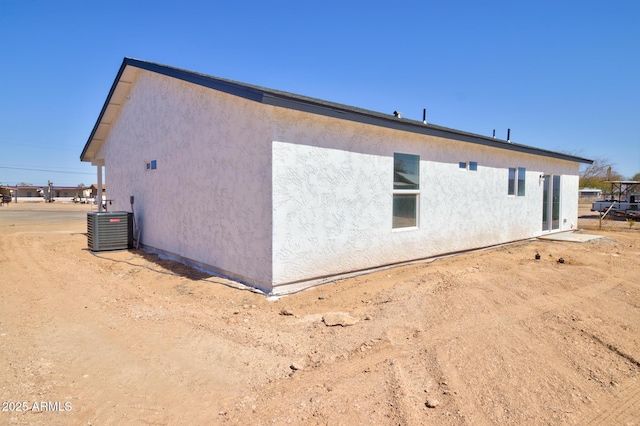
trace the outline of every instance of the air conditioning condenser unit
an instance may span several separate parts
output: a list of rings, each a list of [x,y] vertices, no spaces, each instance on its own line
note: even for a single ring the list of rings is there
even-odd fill
[[[133,230],[132,213],[128,212],[89,212],[87,215],[87,230],[88,248],[92,251],[124,250],[133,246]]]

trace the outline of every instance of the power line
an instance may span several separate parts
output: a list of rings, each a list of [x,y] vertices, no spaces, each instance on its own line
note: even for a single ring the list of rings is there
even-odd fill
[[[82,172],[60,171],[43,169],[27,168],[12,167],[4,166],[0,166],[0,168],[5,169],[23,170],[36,171],[54,173],[75,174],[89,175],[93,175],[96,173]]]

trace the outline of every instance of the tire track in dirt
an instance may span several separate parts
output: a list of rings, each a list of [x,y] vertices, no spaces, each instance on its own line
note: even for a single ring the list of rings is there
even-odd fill
[[[480,332],[485,338],[487,349],[469,353],[461,349],[456,349],[456,345],[464,345],[468,339],[461,335],[459,343],[449,344],[450,338],[437,338],[423,343],[431,345],[428,350],[437,352],[437,359],[448,361],[441,366],[443,376],[449,383],[449,387],[459,390],[457,399],[464,399],[464,406],[475,415],[474,421],[481,420],[489,424],[504,420],[496,417],[496,405],[489,404],[491,394],[490,390],[477,384],[484,380],[493,381],[481,371],[475,373],[474,364],[491,365],[496,369],[510,371],[515,383],[526,383],[526,379],[517,376],[532,368],[545,372],[545,376],[562,379],[558,383],[575,382],[579,375],[568,362],[555,363],[549,360],[547,351],[550,347],[549,342],[518,327],[514,327],[495,324],[491,330],[485,328],[480,331],[471,331],[470,335]],[[527,398],[514,392],[510,397],[511,404],[523,403],[534,404],[534,400],[522,400]],[[502,383],[493,383],[490,387],[494,389],[507,388],[514,384],[507,381]],[[536,384],[551,391],[553,385],[545,381]],[[461,376],[459,371],[468,371],[472,373]],[[502,408],[514,408],[505,404]]]
[[[419,418],[419,414],[415,408],[416,404],[411,400],[412,398],[407,392],[410,388],[402,368],[398,360],[391,359],[389,361],[391,373],[393,380],[391,388],[392,397],[394,398],[395,402],[397,415],[399,418],[400,424],[416,424],[416,420]]]
[[[414,356],[420,357],[420,347],[415,345],[417,336],[421,333],[416,328],[408,327],[391,327],[386,330],[387,338],[398,355],[388,360],[389,369],[394,382],[392,388],[392,393],[397,405],[397,412],[402,424],[411,425],[424,423],[426,417],[425,406],[427,388],[424,384],[425,376],[428,376],[428,371],[424,370],[418,375],[408,372],[412,364],[416,364]]]
[[[581,329],[580,331],[587,336],[606,348],[607,349],[620,357],[626,360],[637,367],[640,367],[640,361],[631,355],[623,351],[614,345],[605,341],[591,332]]]
[[[517,304],[505,305],[501,308],[475,314],[469,317],[451,321],[423,330],[420,336],[424,338],[428,337],[430,342],[446,339],[456,335],[456,331],[463,330],[468,334],[477,334],[496,326],[511,326],[548,312],[559,311],[563,308],[571,307],[576,304],[576,297],[580,299],[593,299],[597,298],[616,286],[618,284],[607,280],[584,286],[559,293],[535,297]],[[478,293],[474,297],[484,300],[487,306],[495,306],[495,300]]]
[[[424,405],[424,391],[418,391],[414,384],[407,379],[403,364],[409,361],[409,357],[418,352],[416,344],[420,339],[416,337],[420,334],[420,330],[409,328],[392,328],[387,331],[387,339],[379,340],[363,353],[357,347],[345,356],[332,363],[326,363],[319,366],[295,372],[290,379],[279,380],[270,385],[264,386],[260,392],[263,398],[273,395],[288,395],[290,389],[295,388],[301,383],[336,383],[345,382],[367,371],[372,371],[378,369],[389,372],[391,379],[390,388],[391,396],[397,402],[393,409],[395,421],[404,425],[419,424],[425,420]]]
[[[493,330],[498,328],[510,330],[510,336],[506,341],[518,341],[514,345],[518,347],[525,347],[532,358],[536,360],[541,370],[547,371],[549,376],[556,376],[576,383],[580,381],[580,375],[568,361],[558,362],[549,362],[546,350],[551,349],[548,341],[527,333],[524,337],[521,332],[516,331],[531,318],[542,317],[545,313],[556,312],[579,303],[581,299],[594,299],[608,291],[617,284],[616,279],[611,279],[557,293],[533,298],[514,305],[507,305],[500,309],[492,309],[488,312],[475,313],[472,317],[455,320],[426,329],[418,338],[423,342],[419,345],[439,352],[438,359],[447,359],[447,355],[438,349],[448,344],[452,337],[464,332],[464,335],[487,335]],[[468,395],[474,395],[473,401],[466,401],[471,404],[476,415],[484,416],[483,421],[493,422],[479,403],[479,398],[481,391],[469,387],[457,374],[454,368],[443,368],[443,374],[451,380],[454,385]],[[495,302],[492,298],[485,296],[481,292],[477,292],[476,298],[483,300],[486,306],[495,306]],[[616,355],[623,357],[625,361],[635,365],[635,360],[615,351]]]
[[[628,391],[623,394],[622,398],[617,399],[615,403],[608,405],[606,411],[596,415],[595,417],[588,416],[584,416],[582,420],[577,424],[583,424],[588,426],[611,425],[636,425],[640,423],[640,383],[635,383]]]
[[[408,425],[421,424],[425,421],[424,390],[419,391],[407,376],[404,365],[412,354],[416,354],[415,338],[417,330],[408,328],[401,330],[395,329],[387,331],[387,335],[395,337],[379,339],[364,352],[357,347],[341,358],[331,363],[327,363],[297,371],[288,379],[278,380],[271,384],[260,388],[260,395],[256,403],[269,405],[274,409],[273,401],[269,400],[271,396],[278,395],[280,400],[284,399],[291,403],[291,397],[290,390],[298,388],[302,383],[323,383],[334,388],[340,383],[346,383],[363,374],[376,371],[385,373],[389,378],[385,391],[389,393],[390,397],[394,402],[389,408],[394,424]]]
[[[404,376],[402,362],[419,348],[436,349],[441,343],[445,343],[463,330],[465,334],[476,335],[498,327],[509,327],[523,322],[531,318],[574,304],[575,298],[594,297],[607,291],[615,284],[607,280],[554,294],[536,297],[514,305],[508,305],[498,310],[493,309],[488,312],[438,325],[423,330],[409,327],[402,329],[391,327],[387,332],[387,339],[381,341],[363,354],[356,350],[352,351],[349,356],[330,364],[324,364],[310,370],[299,371],[295,374],[294,379],[316,384],[329,377],[336,382],[346,380],[386,362],[391,362],[393,376],[403,391],[395,394],[401,409],[398,413],[404,421],[411,418],[417,418],[422,414],[417,410],[416,392],[409,393],[411,387]],[[576,374],[568,365],[563,367],[544,361],[546,357],[542,350],[536,349],[531,343],[517,336],[512,336],[534,353],[537,359],[542,361],[546,370],[563,377],[570,377]],[[270,386],[269,393],[284,393],[292,385],[285,380]],[[495,306],[495,302],[486,296],[487,306]],[[483,410],[476,405],[476,413],[482,416]],[[458,378],[456,386],[466,387]],[[483,416],[483,420],[489,421],[491,419]]]
[[[305,384],[323,384],[331,388],[338,388],[337,384],[348,383],[356,377],[372,371],[388,371],[391,361],[395,362],[406,355],[402,350],[398,350],[389,340],[377,340],[375,344],[371,346],[363,353],[359,349],[355,349],[332,363],[324,363],[315,367],[310,367],[296,371],[288,378],[283,378],[258,388],[254,402],[256,406],[262,406],[271,413],[275,413],[279,410],[286,411],[296,398],[302,398],[302,394],[291,395],[291,389],[298,390]],[[233,417],[246,416],[242,404],[228,408],[235,411]],[[391,407],[394,417],[404,418],[403,411],[395,410]],[[405,421],[399,424],[407,424]],[[393,378],[395,373],[391,372]]]

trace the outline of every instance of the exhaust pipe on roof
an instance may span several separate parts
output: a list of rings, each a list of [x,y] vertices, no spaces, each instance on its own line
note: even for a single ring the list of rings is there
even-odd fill
[[[423,124],[427,124],[426,119],[426,109],[423,109]]]
[[[511,143],[510,140],[510,128],[508,128],[507,138],[507,142],[510,143]]]

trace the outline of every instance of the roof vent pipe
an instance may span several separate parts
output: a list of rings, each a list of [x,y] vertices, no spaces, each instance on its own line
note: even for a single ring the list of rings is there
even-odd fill
[[[511,143],[510,140],[510,128],[508,128],[507,137],[507,142],[510,143]]]
[[[495,137],[495,129],[493,129],[493,137],[495,140],[496,135]]]
[[[403,118],[402,117],[401,115],[402,113],[398,111],[394,111],[393,113],[395,117],[399,118]]]
[[[423,109],[423,124],[427,124],[426,119],[426,109]]]

